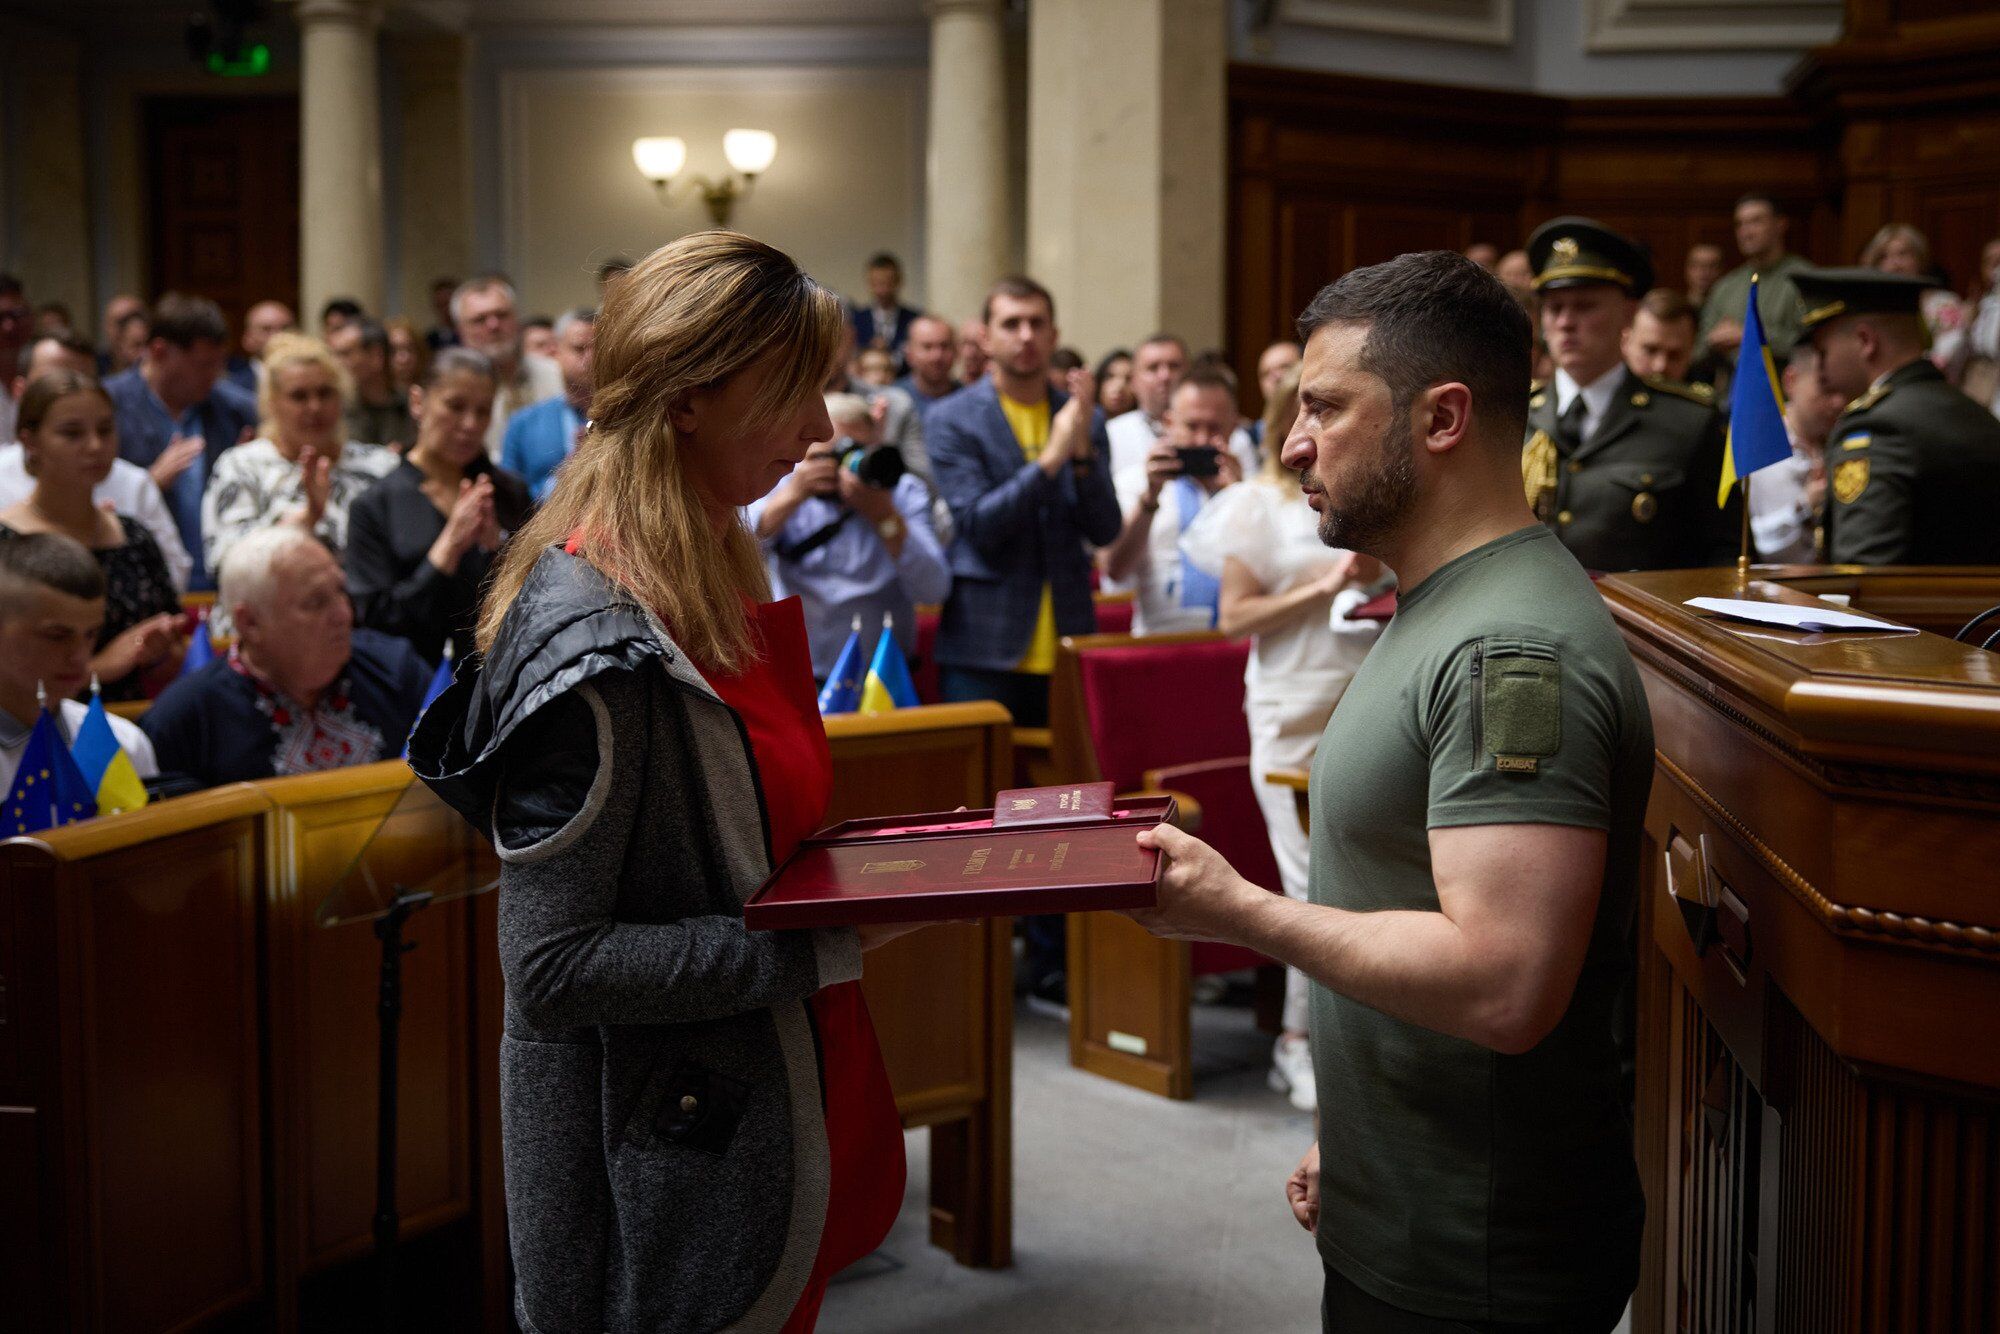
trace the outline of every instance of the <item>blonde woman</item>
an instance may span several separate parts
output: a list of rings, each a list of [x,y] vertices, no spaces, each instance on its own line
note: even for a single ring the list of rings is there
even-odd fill
[[[1971,307],[1940,282],[1924,294],[1919,306],[1931,339],[1930,360],[1954,378],[1971,319]],[[1923,232],[1908,224],[1891,222],[1878,229],[1861,254],[1861,265],[1866,267],[1914,278],[1937,279],[1929,243]]]
[[[353,390],[345,369],[322,341],[288,332],[272,336],[262,357],[265,370],[259,393],[259,437],[220,453],[203,495],[202,536],[207,567],[218,570],[229,547],[247,533],[277,523],[289,523],[316,534],[339,559],[344,551],[349,507],[354,498],[395,469],[400,457],[389,447],[345,439],[344,412]]]
[[[1299,370],[1288,369],[1269,397],[1263,421],[1263,464],[1253,479],[1216,493],[1181,539],[1183,557],[1221,582],[1217,627],[1230,636],[1249,636],[1253,646],[1245,678],[1251,770],[1286,895],[1303,901],[1307,896],[1308,843],[1292,790],[1260,781],[1274,769],[1308,769],[1334,706],[1380,631],[1376,622],[1346,622],[1343,612],[1367,599],[1369,587],[1382,576],[1379,563],[1355,553],[1328,549],[1318,538],[1316,517],[1280,455],[1297,413]],[[1274,1048],[1271,1083],[1303,1111],[1316,1107],[1313,1067],[1307,1045],[1308,981],[1297,969],[1288,969],[1281,1035]]]
[[[778,250],[731,232],[703,232],[656,250],[610,289],[596,327],[593,420],[548,498],[500,555],[480,613],[477,660],[421,719],[410,754],[418,774],[493,839],[501,863],[499,940],[508,1001],[501,1059],[504,1162],[520,1324],[541,1331],[811,1330],[828,1277],[879,1244],[899,1208],[905,1178],[900,1125],[859,985],[861,950],[894,930],[746,931],[740,905],[825,814],[832,774],[798,599],[770,603],[759,547],[738,516],[834,433],[819,388],[834,370],[844,324],[841,303]]]

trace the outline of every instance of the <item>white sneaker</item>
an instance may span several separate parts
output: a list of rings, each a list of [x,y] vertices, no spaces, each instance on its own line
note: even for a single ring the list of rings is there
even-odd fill
[[[1273,1062],[1269,1077],[1270,1086],[1276,1091],[1288,1093],[1291,1104],[1299,1111],[1313,1111],[1316,1107],[1316,1088],[1314,1070],[1308,1042],[1305,1038],[1281,1036],[1274,1045]]]

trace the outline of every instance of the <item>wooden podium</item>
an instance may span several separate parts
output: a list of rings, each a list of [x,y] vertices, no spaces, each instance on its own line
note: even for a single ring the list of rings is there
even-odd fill
[[[1936,628],[1953,627],[2000,600],[2000,570],[1759,570],[1741,594],[1731,570],[1637,573],[1604,579],[1600,587],[1638,662],[1651,703],[1658,751],[1639,895],[1637,1145],[1648,1210],[1635,1331],[1964,1332],[2000,1329],[2000,657],[1931,633],[1915,636],[1810,635],[1713,620],[1681,605],[1698,594],[1809,602],[1802,589],[1851,595],[1855,609]]]

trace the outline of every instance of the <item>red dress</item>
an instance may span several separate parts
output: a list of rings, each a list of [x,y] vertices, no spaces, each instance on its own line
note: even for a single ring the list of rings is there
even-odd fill
[[[810,1006],[819,1041],[830,1181],[825,1223],[811,1277],[785,1328],[785,1334],[806,1334],[814,1328],[829,1278],[879,1245],[893,1224],[904,1194],[906,1165],[901,1127],[875,1031],[858,981],[833,985],[812,996]],[[796,597],[750,608],[758,656],[737,676],[709,675],[710,684],[741,719],[748,735],[765,801],[774,867],[821,825],[832,790],[831,760],[817,701],[800,601]]]

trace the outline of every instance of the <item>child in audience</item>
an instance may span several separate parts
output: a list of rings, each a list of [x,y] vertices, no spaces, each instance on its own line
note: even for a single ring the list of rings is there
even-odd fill
[[[72,742],[88,708],[74,698],[88,688],[93,653],[105,615],[105,576],[95,556],[78,541],[58,533],[44,531],[0,543],[0,796],[11,791],[19,762],[40,711],[38,689],[46,699],[66,743]],[[142,730],[114,714],[109,719],[114,735],[142,779],[157,776],[154,750]]]

